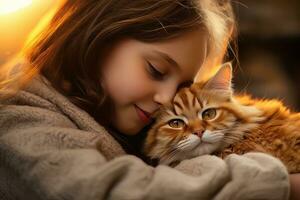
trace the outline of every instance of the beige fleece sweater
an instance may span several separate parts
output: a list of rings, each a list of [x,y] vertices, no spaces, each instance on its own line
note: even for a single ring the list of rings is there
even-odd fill
[[[233,155],[228,156],[224,161],[214,156],[207,155],[184,161],[175,168],[160,165],[154,168],[146,164],[136,156],[126,155],[121,146],[109,135],[107,131],[85,112],[74,105],[52,88],[45,78],[39,77],[32,81],[28,87],[9,100],[2,101],[0,111],[0,200],[7,200],[17,199],[28,200],[42,199],[47,200],[93,200],[108,199],[123,200],[148,199],[191,200],[195,199],[234,200],[263,199],[284,200],[289,198],[289,186],[288,173],[280,161],[267,155],[256,153],[250,153],[243,156]]]

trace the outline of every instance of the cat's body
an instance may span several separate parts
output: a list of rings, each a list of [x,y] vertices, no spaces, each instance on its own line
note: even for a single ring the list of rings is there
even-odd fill
[[[205,83],[196,83],[188,88],[184,88],[177,93],[171,104],[163,106],[156,114],[156,121],[147,136],[144,150],[149,157],[159,159],[161,163],[168,164],[201,155],[208,154],[216,154],[222,158],[231,153],[242,154],[247,152],[256,151],[270,154],[280,159],[287,167],[290,173],[300,172],[300,114],[296,113],[292,113],[277,100],[256,100],[252,99],[248,96],[233,96],[231,86],[231,66],[224,66],[220,70],[212,79]]]
[[[267,100],[254,100],[247,97],[241,98],[241,103],[245,103],[249,106],[254,106],[263,112],[264,119],[258,123],[257,127],[245,132],[244,137],[236,141],[218,153],[219,156],[224,157],[231,153],[242,154],[253,151],[261,152],[270,154],[280,159],[287,167],[290,173],[300,172],[300,113],[292,113],[278,101],[274,100],[271,101]]]

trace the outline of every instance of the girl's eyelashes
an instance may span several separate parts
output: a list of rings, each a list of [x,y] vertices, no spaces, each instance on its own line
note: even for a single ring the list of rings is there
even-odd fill
[[[154,66],[149,62],[147,61],[148,66],[148,70],[150,74],[153,78],[157,80],[161,80],[165,77],[165,73],[164,73],[160,71]]]

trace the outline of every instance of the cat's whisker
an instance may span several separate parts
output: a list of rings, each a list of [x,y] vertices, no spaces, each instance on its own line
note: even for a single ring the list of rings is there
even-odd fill
[[[185,139],[183,142],[179,143],[178,142],[177,148],[180,148],[181,149],[185,147],[185,146],[190,144],[190,140],[189,139]]]
[[[213,133],[215,134],[206,135],[203,137],[203,141],[205,142],[214,143],[220,141],[224,136],[224,134],[222,133]]]
[[[232,135],[228,135],[224,137],[224,141],[229,144],[233,143],[233,142],[241,140],[240,139],[240,137],[238,136]]]
[[[188,137],[188,138],[184,140],[185,141],[180,144],[181,145],[176,146],[181,149],[180,150],[184,151],[188,151],[191,150],[199,144],[200,140],[201,139],[196,139],[193,137]]]
[[[174,148],[167,152],[166,151],[166,155],[172,155],[176,154],[179,150],[177,147],[174,147]]]
[[[180,148],[181,145],[186,145],[184,144],[188,143],[188,139],[183,139],[185,140],[182,140],[179,142],[178,143],[176,146]]]
[[[213,133],[220,132],[226,132],[230,130],[229,128],[225,128],[227,129],[216,130],[212,131]]]
[[[161,157],[160,162],[160,163],[164,164],[168,164],[174,161],[176,159],[174,159],[177,154],[178,149],[175,148],[173,149],[169,152],[168,152]]]
[[[190,143],[189,139],[185,139],[181,141],[169,151],[164,154],[161,159],[161,163],[169,163],[174,161],[175,159],[176,161],[176,156],[179,155],[177,154],[187,149],[187,147],[190,147]]]
[[[186,144],[181,146],[180,149],[183,151],[189,148],[190,148],[190,143],[186,143]]]

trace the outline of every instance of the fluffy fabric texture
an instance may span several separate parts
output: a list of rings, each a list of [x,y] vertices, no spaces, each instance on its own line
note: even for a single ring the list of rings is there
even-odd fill
[[[258,153],[250,153],[243,156],[231,155],[224,160],[208,155],[183,161],[174,168],[162,165],[152,167],[146,164],[139,158],[131,155],[127,155],[122,148],[107,131],[85,112],[75,106],[53,89],[49,83],[42,77],[36,77],[27,88],[21,91],[14,97],[1,102],[0,119],[0,199],[4,200],[27,199],[60,200],[129,199],[190,199],[240,200],[255,199],[286,200],[289,196],[289,183],[288,174],[282,163],[276,159],[267,155]]]

